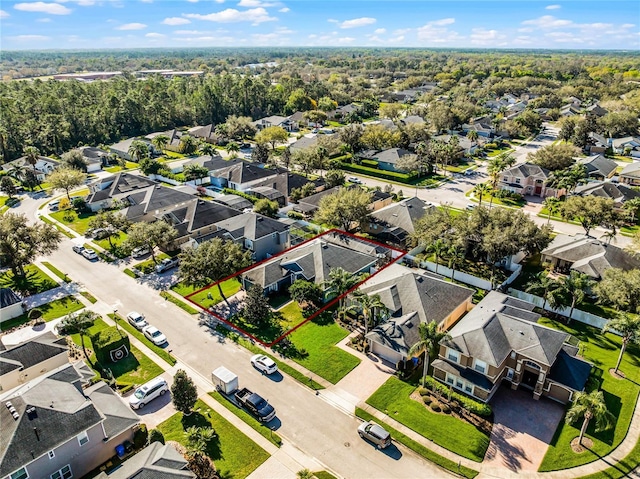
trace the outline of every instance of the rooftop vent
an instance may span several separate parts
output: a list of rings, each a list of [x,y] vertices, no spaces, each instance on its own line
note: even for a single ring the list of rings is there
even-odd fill
[[[37,418],[38,417],[37,414],[36,408],[32,406],[26,410],[27,416],[29,420],[33,420]]]

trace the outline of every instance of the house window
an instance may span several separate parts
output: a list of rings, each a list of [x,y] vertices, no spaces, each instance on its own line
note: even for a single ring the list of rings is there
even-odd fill
[[[23,467],[9,476],[9,479],[26,479],[29,477],[28,473],[24,467]]]
[[[513,379],[514,375],[514,370],[510,368],[507,369],[506,379],[511,380]]]
[[[516,358],[517,355],[515,351],[512,351],[510,356],[512,360],[513,359],[517,359]]]
[[[484,374],[487,370],[487,364],[483,361],[476,359],[475,362],[474,369],[479,372]]]
[[[541,369],[539,365],[531,361],[526,360],[522,362],[524,363],[524,365],[534,369],[540,370]]]
[[[246,248],[251,250],[253,246],[253,242],[251,240],[247,239],[245,239],[245,245],[244,243],[245,248]]]
[[[71,469],[69,465],[64,466],[64,467],[50,475],[50,479],[69,479],[73,477],[73,475]]]
[[[461,379],[460,378],[456,378],[456,387],[460,389],[464,388],[463,387],[463,383]]]
[[[454,378],[452,376],[448,375],[447,374],[446,381],[446,382],[453,385],[454,383]]]
[[[516,184],[520,184],[521,183],[521,179],[520,178],[516,178],[515,180]]]
[[[504,177],[503,181],[506,182],[508,182],[508,177]]]
[[[451,361],[458,363],[459,363],[460,359],[460,353],[454,350],[448,349],[448,353],[447,358]]]
[[[48,455],[49,459],[53,459],[55,456],[55,452],[52,450],[48,452]]]
[[[89,442],[89,440],[88,435],[86,431],[84,431],[77,436],[78,441],[80,446],[82,446],[87,443]]]
[[[467,393],[472,394],[473,386],[467,383],[466,382],[464,389]]]

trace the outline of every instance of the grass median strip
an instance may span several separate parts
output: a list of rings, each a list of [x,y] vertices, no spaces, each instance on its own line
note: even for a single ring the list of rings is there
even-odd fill
[[[53,273],[62,280],[66,283],[72,282],[71,281],[71,279],[64,273],[51,264],[51,263],[43,261],[42,264]]]
[[[159,294],[165,299],[174,304],[188,313],[192,315],[198,314],[199,311],[182,301],[165,291],[164,291]]]
[[[41,216],[40,215],[40,219],[46,223],[49,224],[53,225],[59,232],[72,239],[76,236],[66,230],[56,223],[48,218],[49,217]]]
[[[86,291],[81,291],[80,294],[87,299],[90,303],[95,304],[97,301],[97,299],[90,293]]]
[[[117,324],[128,333],[143,343],[156,354],[172,366],[176,364],[177,360],[168,352],[164,349],[154,344],[146,338],[143,334],[128,323],[126,319],[119,315],[117,315]],[[115,321],[116,319],[114,314],[110,313],[108,316]]]
[[[469,479],[475,478],[480,472],[461,465],[434,452],[373,416],[360,408],[356,407],[356,416],[366,421],[373,420],[389,432],[394,440],[404,445],[429,461],[447,470],[460,475]]]
[[[232,404],[218,392],[214,392],[210,392],[209,395],[252,428],[265,438],[279,448],[282,444],[282,440],[279,435],[274,433],[270,428],[257,420],[244,410],[239,408]]]

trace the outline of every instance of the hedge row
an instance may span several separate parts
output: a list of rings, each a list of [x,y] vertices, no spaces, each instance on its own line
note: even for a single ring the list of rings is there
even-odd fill
[[[407,175],[407,174],[381,170],[351,163],[343,163],[340,164],[342,169],[350,172],[359,173],[370,176],[404,183],[410,183],[417,177],[414,175]]]
[[[248,200],[253,204],[254,204],[260,199],[256,197],[246,193],[229,188],[223,188],[222,193],[225,194],[230,194],[239,196],[244,198]]]
[[[379,165],[378,161],[372,160],[363,159],[361,162],[361,165],[364,166],[376,169],[378,169]]]
[[[477,401],[457,392],[453,391],[447,386],[431,377],[425,377],[425,386],[432,391],[437,391],[441,394],[456,400],[462,407],[479,416],[487,417],[492,414],[492,409],[490,405]]]

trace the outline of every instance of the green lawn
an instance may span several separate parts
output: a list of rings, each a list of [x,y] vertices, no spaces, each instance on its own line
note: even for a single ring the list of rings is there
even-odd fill
[[[630,473],[636,469],[640,463],[640,442],[637,442],[635,446],[627,456],[614,465],[600,472],[580,478],[581,479],[618,479],[624,477],[631,477]]]
[[[51,263],[43,261],[42,264],[53,273],[62,280],[67,283],[71,282],[71,279],[64,273],[51,264]]]
[[[217,437],[207,445],[206,453],[214,462],[220,477],[227,479],[241,479],[246,477],[269,458],[269,454],[225,419],[199,399],[191,415],[185,416],[181,413],[177,413],[159,425],[157,429],[162,433],[167,441],[175,441],[186,444],[186,429],[191,426],[214,427]]]
[[[89,229],[89,222],[97,213],[84,213],[78,214],[74,211],[66,210],[64,211],[58,211],[50,213],[50,216],[57,220],[59,222],[70,228],[76,232],[82,235]],[[66,218],[64,217],[70,215]]]
[[[189,314],[195,315],[199,313],[199,311],[190,305],[183,301],[175,297],[171,294],[165,291],[160,292],[160,296],[179,307]]]
[[[36,294],[44,292],[57,287],[59,285],[34,264],[30,264],[24,267],[25,276],[23,278],[19,277],[14,277],[13,273],[9,270],[0,275],[0,286],[11,288],[19,292],[27,292],[31,294]]]
[[[189,299],[205,309],[207,309],[213,305],[217,304],[223,300],[219,292],[218,286],[216,285],[203,290],[191,297]],[[226,298],[235,295],[240,289],[241,285],[236,276],[221,283],[221,287]],[[179,283],[174,286],[171,289],[178,294],[185,297],[200,289],[195,287],[186,285],[183,283]]]
[[[371,406],[383,412],[426,438],[447,449],[471,460],[481,462],[483,459],[489,444],[489,436],[470,424],[452,416],[433,412],[422,404],[409,398],[416,387],[391,376],[366,402]]]
[[[172,367],[176,363],[176,359],[165,349],[154,344],[145,337],[142,332],[139,331],[132,326],[128,322],[124,317],[117,315],[118,319],[118,325],[128,333],[133,336],[144,344]],[[115,319],[115,315],[111,312],[108,316],[112,319]]]
[[[487,152],[487,156],[491,158],[494,157],[513,152],[514,150],[507,145],[505,145],[500,148],[494,149]]]
[[[156,259],[157,263],[152,260],[154,259],[149,259],[138,264],[133,267],[145,274],[154,273],[156,264],[160,262],[164,259],[169,257],[169,255],[163,252],[158,253],[160,254],[156,254]]]
[[[118,383],[125,385],[133,384],[140,385],[161,374],[164,371],[139,350],[132,345],[129,356],[118,362],[100,365],[104,368],[108,368],[111,372]],[[86,348],[89,349],[92,347],[90,336],[103,329],[109,326],[101,319],[97,319],[89,331],[89,335],[84,339]],[[81,346],[80,336],[76,334],[70,337],[77,345]],[[91,354],[91,361],[92,365],[95,371],[95,355]]]
[[[305,357],[292,357],[293,360],[310,371],[330,382],[335,384],[352,370],[360,363],[359,359],[334,345],[349,335],[348,331],[336,324],[331,317],[331,312],[327,311],[293,332],[288,336],[298,351],[304,350],[309,354]],[[297,303],[293,301],[280,310],[285,318],[288,324],[297,325],[304,319]]]
[[[459,464],[438,454],[419,443],[392,427],[376,418],[362,409],[357,407],[355,412],[357,416],[366,421],[374,420],[378,424],[388,431],[391,435],[393,440],[404,445],[429,461],[439,466],[469,479],[475,478],[479,472],[464,466],[459,466]]]
[[[620,229],[620,233],[625,236],[634,236],[639,230],[640,232],[640,225],[634,225],[632,226],[622,226]]]
[[[138,168],[138,164],[134,162],[126,161],[125,164],[125,168],[120,167],[122,166],[116,165],[104,168],[103,169],[108,172],[113,173],[115,173],[126,169],[127,170],[134,169]]]
[[[568,425],[563,422],[559,425],[550,446],[538,471],[558,470],[573,467],[594,461],[611,452],[623,439],[626,435],[640,388],[640,348],[630,344],[619,368],[628,376],[623,380],[614,379],[607,370],[615,366],[621,342],[620,338],[612,334],[603,335],[597,329],[575,322],[568,326],[542,317],[540,323],[568,332],[579,339],[581,353],[587,361],[592,362],[596,369],[596,376],[601,378],[605,398],[608,408],[617,418],[615,427],[596,434],[592,423],[586,433],[594,442],[593,448],[580,454],[574,453],[570,447],[570,441],[579,435],[579,424]]]
[[[282,444],[282,440],[278,434],[274,434],[272,430],[268,426],[254,418],[254,417],[243,409],[238,407],[225,398],[219,393],[219,392],[215,391],[208,394],[217,401],[264,437],[279,448]]]
[[[122,248],[122,244],[126,239],[128,235],[124,232],[120,231],[118,238],[111,238],[111,246],[108,239],[96,240],[92,241],[105,250],[109,252],[118,258],[122,259],[128,257],[129,253]]]
[[[84,308],[82,303],[72,296],[68,296],[37,307],[42,313],[41,319],[47,322],[69,314]],[[4,322],[0,326],[0,330],[5,331],[21,325],[29,321],[28,312]]]
[[[41,220],[46,223],[49,224],[53,225],[58,231],[69,238],[75,238],[75,235],[72,234],[62,227],[57,223],[53,221],[49,218],[44,216],[40,216],[40,220]]]
[[[97,299],[90,293],[86,291],[81,291],[80,294],[85,298],[92,304],[95,304],[97,301]]]

